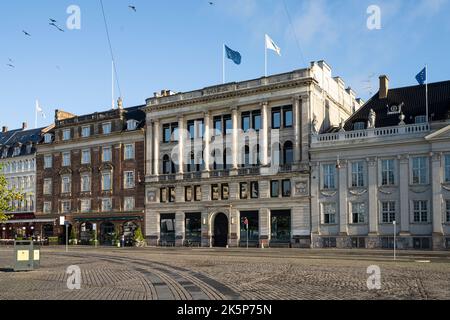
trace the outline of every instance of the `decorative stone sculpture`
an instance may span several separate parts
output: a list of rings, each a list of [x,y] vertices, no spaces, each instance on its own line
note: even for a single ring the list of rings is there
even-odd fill
[[[313,134],[316,134],[316,136],[319,132],[318,127],[317,129],[318,123],[317,117],[314,113],[312,123],[312,130]]]
[[[339,132],[345,132],[344,125],[345,127],[345,122],[346,121],[342,120],[339,126]]]
[[[406,117],[405,116],[402,112],[399,117],[400,123],[399,121],[399,125],[405,125],[405,122],[404,121]]]
[[[372,108],[369,113],[368,126],[368,128],[375,128],[376,116],[376,114]]]

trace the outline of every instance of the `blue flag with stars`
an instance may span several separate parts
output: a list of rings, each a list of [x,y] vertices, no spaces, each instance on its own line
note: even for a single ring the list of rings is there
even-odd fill
[[[225,49],[227,58],[233,61],[235,64],[240,65],[241,63],[241,54],[238,52],[231,49],[227,46],[225,44]]]
[[[427,72],[426,67],[421,71],[420,72],[420,73],[416,75],[416,79],[420,85],[422,85],[426,83],[427,79]]]

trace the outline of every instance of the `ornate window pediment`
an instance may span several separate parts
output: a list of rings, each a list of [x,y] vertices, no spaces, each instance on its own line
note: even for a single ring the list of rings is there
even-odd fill
[[[105,163],[101,165],[99,169],[99,171],[110,171],[114,170],[114,166],[112,164],[108,163]]]
[[[64,168],[60,170],[59,174],[62,175],[71,175],[73,173],[71,169],[69,168]]]

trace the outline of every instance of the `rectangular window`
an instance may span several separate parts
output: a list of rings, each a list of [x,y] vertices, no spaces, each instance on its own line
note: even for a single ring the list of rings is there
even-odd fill
[[[446,218],[445,222],[447,223],[450,223],[450,200],[447,200],[446,203],[446,211],[445,220]]]
[[[240,199],[247,199],[248,197],[248,184],[245,182],[241,183],[240,184]]]
[[[242,127],[241,127],[244,132],[247,132],[250,128],[250,113],[246,112],[247,113],[242,113],[242,117],[241,115],[242,121]]]
[[[82,156],[81,163],[84,164],[90,164],[91,162],[91,155],[90,150],[83,150],[82,152]]]
[[[61,213],[70,213],[71,209],[71,202],[69,201],[62,201],[61,204]]]
[[[62,179],[61,189],[61,193],[66,194],[71,192],[71,178],[68,176],[63,176]]]
[[[282,196],[285,197],[291,197],[291,180],[283,180],[282,183]]]
[[[50,214],[52,209],[52,203],[50,202],[44,202],[43,207],[43,213],[48,214]]]
[[[70,152],[66,152],[62,154],[62,166],[67,167],[71,165],[71,156]]]
[[[185,201],[187,202],[191,202],[192,200],[192,187],[190,186],[186,186],[185,189]]]
[[[82,127],[81,134],[82,137],[85,138],[89,137],[90,135],[90,127],[88,126],[84,126],[86,127]]]
[[[394,185],[395,183],[395,161],[392,159],[385,159],[387,160],[382,160],[381,163],[382,169],[381,167],[382,173],[381,171],[382,179],[382,184],[383,186]]]
[[[135,198],[133,197],[125,197],[124,200],[124,210],[134,210],[135,208]]]
[[[224,119],[225,134],[228,135],[232,133],[233,127],[232,119],[230,115],[228,115],[223,117]]]
[[[110,134],[111,132],[111,123],[105,123],[103,124],[102,125],[102,130],[103,134]]]
[[[414,222],[417,223],[423,223],[428,222],[428,201],[425,201],[421,200],[419,201],[413,201],[413,208]]]
[[[112,176],[111,172],[105,172],[103,173],[102,174],[102,191],[108,191],[112,190]]]
[[[135,187],[135,175],[134,171],[128,171],[124,172],[124,188],[127,189],[131,189]]]
[[[274,210],[275,211],[271,211],[271,241],[276,242],[280,242],[289,243],[291,240],[291,212],[288,210],[282,210],[278,211]]]
[[[165,124],[167,125],[163,125],[163,143],[169,143],[171,140],[171,129],[169,124]]]
[[[126,160],[130,160],[135,158],[135,148],[134,144],[126,144],[124,147],[124,159]]]
[[[169,196],[168,194],[169,198],[168,200],[172,203],[176,201],[176,196],[175,187],[170,187],[168,188]]]
[[[324,203],[322,206],[322,215],[323,213],[322,220],[323,224],[335,224],[336,222],[336,215],[337,209],[336,211],[337,206],[336,203]]]
[[[195,139],[195,121],[188,121],[187,125],[187,129],[189,133],[190,139]]]
[[[351,219],[353,224],[362,224],[366,222],[366,208],[365,203],[351,203],[351,207],[352,215]]]
[[[283,108],[283,118],[284,128],[291,128],[293,125],[293,114],[292,107],[287,107]]]
[[[279,196],[279,181],[271,181],[271,197],[274,198],[278,198]]]
[[[426,115],[419,115],[421,116],[416,116],[415,119],[415,123],[418,124],[425,123],[427,122]]]
[[[281,127],[281,109],[279,108],[277,108],[272,110],[272,129],[280,129]]]
[[[222,117],[214,117],[214,134],[215,136],[219,136],[222,135],[223,130],[222,129]]]
[[[171,126],[171,130],[172,138],[171,138],[173,142],[178,142],[179,140],[179,130],[178,123],[172,123]]]
[[[63,141],[67,141],[71,139],[71,131],[70,129],[66,129],[64,130],[63,131]]]
[[[251,182],[251,198],[254,199],[260,198],[259,197],[259,186],[258,182]]]
[[[385,223],[393,223],[395,220],[396,222],[396,203],[393,201],[387,201],[381,203],[381,208],[382,222]]]
[[[336,166],[333,164],[326,164],[324,165],[323,166],[323,189],[334,189],[336,188],[335,181],[335,174]]]
[[[91,186],[90,175],[86,174],[82,174],[84,175],[81,175],[81,192],[90,192],[91,190]]]
[[[48,155],[44,156],[44,169],[47,169],[52,168],[53,164],[53,159],[52,155]]]
[[[112,210],[112,199],[110,198],[103,198],[101,202],[101,211],[103,212],[107,212]]]
[[[445,182],[448,183],[450,182],[450,155],[445,155]]]
[[[364,163],[362,162],[354,162],[351,164],[352,176],[352,187],[364,187],[365,183],[364,182]]]
[[[259,131],[262,129],[261,112],[259,111],[256,111],[252,112],[252,127],[255,131]]]
[[[197,201],[201,201],[202,199],[202,195],[201,186],[195,186],[194,189],[194,200]]]
[[[229,198],[229,185],[227,184],[222,184],[221,187],[221,194],[222,200],[228,200]]]
[[[111,162],[112,160],[112,148],[110,147],[103,147],[102,150],[102,161],[105,162]]]
[[[427,182],[427,162],[428,158],[426,157],[415,157],[413,158],[412,159],[412,183],[415,184],[426,184]]]
[[[52,179],[45,179],[44,182],[43,191],[44,195],[52,195]]]
[[[211,187],[211,199],[214,200],[219,200],[219,195],[220,197],[219,190],[219,186],[217,184],[213,184]]]
[[[89,199],[83,199],[82,201],[81,199],[80,207],[80,211],[83,213],[89,212],[91,209],[91,200]]]

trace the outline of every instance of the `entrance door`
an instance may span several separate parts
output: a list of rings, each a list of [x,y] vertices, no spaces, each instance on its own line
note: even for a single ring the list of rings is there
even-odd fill
[[[114,224],[109,222],[106,222],[102,224],[100,228],[101,233],[100,234],[101,244],[103,245],[110,246],[114,245],[113,241],[114,241],[115,228]]]
[[[217,247],[226,247],[228,244],[228,234],[229,228],[228,223],[228,219],[226,215],[222,213],[220,213],[216,215],[214,222],[214,246]]]

